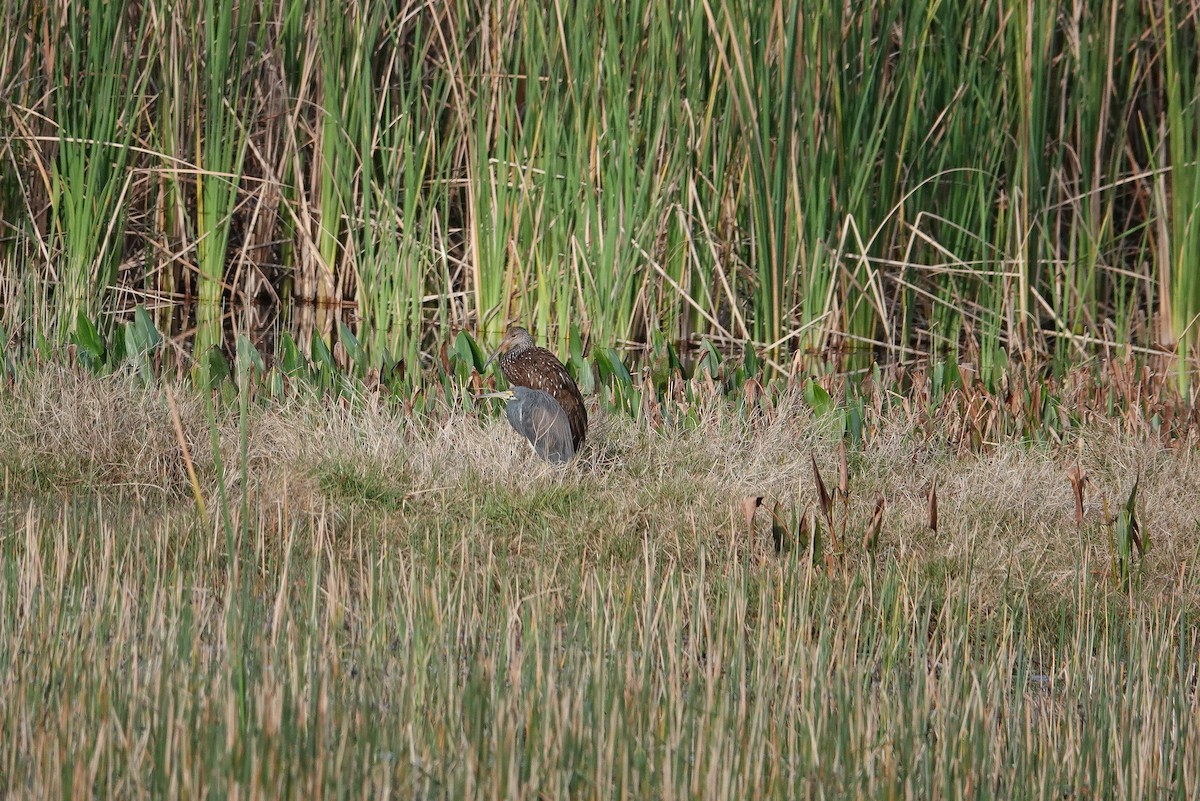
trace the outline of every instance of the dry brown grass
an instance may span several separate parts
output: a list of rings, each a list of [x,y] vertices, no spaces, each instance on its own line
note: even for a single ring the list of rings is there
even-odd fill
[[[1008,444],[974,455],[927,434],[925,423],[898,415],[874,422],[870,443],[850,453],[850,521],[842,557],[815,570],[774,552],[765,510],[748,529],[741,512],[744,497],[764,495],[788,508],[815,503],[812,454],[831,488],[838,484],[838,440],[793,397],[767,419],[747,427],[731,404],[713,400],[694,429],[650,425],[599,412],[581,460],[561,470],[538,461],[502,418],[455,409],[413,420],[376,395],[348,405],[305,396],[255,406],[246,428],[250,520],[240,517],[240,424],[232,408],[217,419],[235,532],[217,520],[219,484],[202,397],[176,389],[180,422],[212,520],[199,522],[165,393],[124,376],[102,378],[46,365],[23,373],[0,393],[0,455],[6,479],[0,521],[0,731],[0,794],[154,797],[169,787],[243,786],[247,797],[312,797],[337,786],[351,796],[412,788],[405,797],[569,797],[577,773],[597,776],[597,795],[614,796],[619,775],[658,789],[632,796],[699,796],[699,776],[723,775],[727,797],[782,797],[805,781],[838,797],[892,797],[916,776],[927,798],[990,776],[995,798],[1035,785],[1052,799],[1128,782],[1114,797],[1151,797],[1153,788],[1195,786],[1195,642],[1197,510],[1189,505],[1200,479],[1193,447],[1170,449],[1098,424],[1059,450]],[[1140,518],[1153,543],[1135,593],[1120,592],[1110,580],[1100,492],[1114,508],[1140,474]],[[888,499],[878,552],[872,562],[859,545],[878,491]],[[1078,464],[1093,477],[1084,526],[1077,527],[1067,470]],[[924,488],[936,478],[940,504],[938,533],[927,530]],[[512,792],[509,765],[527,772],[528,792]],[[264,776],[237,773],[256,759]],[[275,778],[295,777],[286,793]]]
[[[737,509],[745,495],[765,496],[790,508],[816,502],[809,458],[814,453],[827,479],[837,475],[836,438],[795,398],[783,399],[771,420],[747,427],[728,404],[713,402],[696,429],[647,425],[593,409],[593,428],[581,460],[563,470],[540,463],[500,417],[458,409],[413,420],[376,394],[350,405],[301,396],[253,409],[247,444],[250,481],[259,509],[327,509],[335,513],[374,516],[390,530],[416,530],[437,524],[492,543],[531,535],[544,544],[541,557],[609,560],[635,556],[639,539],[659,544],[671,556],[689,561],[699,546],[746,549],[771,559],[768,515],[759,511],[751,537]],[[1111,516],[1140,476],[1140,518],[1152,546],[1144,567],[1147,590],[1196,594],[1190,568],[1200,557],[1199,460],[1192,446],[1170,448],[1098,423],[1059,449],[1009,443],[980,454],[961,454],[900,414],[877,421],[876,434],[860,452],[852,452],[847,561],[862,558],[857,546],[879,490],[888,501],[879,548],[882,558],[927,563],[931,572],[971,554],[984,598],[1038,587],[1065,594],[1081,570],[1103,573],[1108,567],[1107,530],[1102,521],[1105,496]],[[62,367],[42,366],[23,375],[3,392],[0,449],[12,502],[23,494],[112,494],[185,509],[191,502],[190,485],[163,391],[125,376],[98,378]],[[176,392],[182,427],[206,498],[214,504],[217,480],[203,404],[196,392]],[[218,421],[228,488],[237,489],[239,426],[235,413],[221,413]],[[1077,464],[1090,476],[1084,527],[1077,527],[1067,471]],[[925,487],[936,478],[942,522],[936,535],[925,527]]]

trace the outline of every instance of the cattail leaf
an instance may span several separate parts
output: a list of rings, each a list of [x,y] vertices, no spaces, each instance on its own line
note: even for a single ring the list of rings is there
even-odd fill
[[[1136,549],[1138,556],[1143,556],[1146,550],[1146,546],[1143,540],[1140,522],[1137,517],[1136,510],[1136,499],[1140,477],[1134,484],[1122,511],[1122,521],[1126,528],[1129,542],[1133,549]]]
[[[799,517],[796,535],[796,543],[801,550],[808,550],[812,536],[808,520],[808,507],[806,504]]]
[[[772,520],[772,534],[775,551],[778,554],[791,550],[792,544],[787,525],[783,519],[781,512],[781,506],[777,500],[773,505],[771,512]]]

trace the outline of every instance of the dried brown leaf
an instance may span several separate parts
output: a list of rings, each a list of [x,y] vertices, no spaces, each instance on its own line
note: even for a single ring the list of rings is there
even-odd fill
[[[938,527],[938,510],[937,487],[937,480],[935,476],[931,481],[929,488],[926,493],[927,501],[927,526],[936,534]]]
[[[746,496],[740,501],[740,506],[745,524],[748,527],[752,525],[754,516],[757,509],[762,503],[764,497],[760,496]]]
[[[748,379],[744,384],[742,388],[746,412],[749,413],[758,407],[759,400],[763,393],[763,388],[755,379]]]
[[[1068,472],[1068,476],[1073,492],[1075,503],[1075,518],[1078,525],[1082,525],[1084,518],[1084,486],[1087,480],[1087,475],[1080,465],[1075,465]]]
[[[844,439],[839,443],[838,459],[839,457],[839,479],[838,490],[844,500],[848,497],[849,483],[849,472],[847,454]]]
[[[828,492],[816,462],[815,455],[810,454],[811,464],[818,497],[819,507],[829,526],[832,530],[832,498]]]

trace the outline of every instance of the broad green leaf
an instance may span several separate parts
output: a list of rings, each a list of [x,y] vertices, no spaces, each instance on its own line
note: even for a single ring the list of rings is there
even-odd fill
[[[805,400],[816,416],[823,417],[832,411],[834,407],[833,400],[827,391],[814,380],[810,378],[806,381],[804,393]]]

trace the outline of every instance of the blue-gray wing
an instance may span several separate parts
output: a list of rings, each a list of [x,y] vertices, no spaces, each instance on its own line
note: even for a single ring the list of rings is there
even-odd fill
[[[543,391],[518,386],[512,388],[515,398],[507,403],[506,412],[509,422],[515,430],[531,442],[539,456],[554,464],[564,464],[574,457],[575,450],[569,421],[565,412],[553,396]]]

